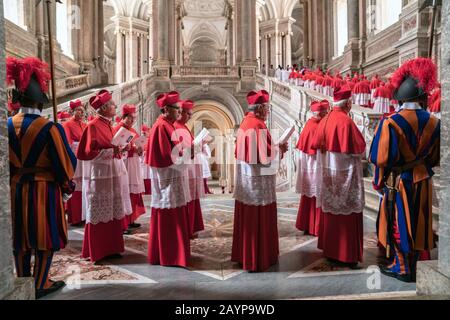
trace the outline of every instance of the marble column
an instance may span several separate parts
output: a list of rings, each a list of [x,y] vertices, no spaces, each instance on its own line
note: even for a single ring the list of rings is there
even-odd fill
[[[125,60],[124,41],[124,36],[123,31],[118,25],[116,28],[116,79],[116,83],[120,83],[125,82],[125,76],[124,72],[126,67],[124,64]]]
[[[0,191],[2,195],[0,198],[0,289],[0,300],[7,299],[34,299],[34,283],[33,278],[21,278],[16,279],[13,272],[14,268],[12,252],[12,230],[10,198],[9,169],[9,153],[5,150],[8,150],[7,116],[7,100],[5,86],[0,86],[0,149],[3,150],[0,154]],[[5,83],[6,74],[5,57],[5,36],[3,10],[3,1],[0,1],[0,82]]]
[[[233,23],[232,12],[231,12],[227,22],[227,53],[228,65],[233,67],[235,63],[234,58],[235,54],[234,53],[234,49],[233,42],[234,42],[233,35]]]
[[[309,48],[310,48],[309,43],[309,17],[310,17],[308,13],[309,11],[309,5],[308,1],[303,1],[303,32],[304,36],[303,47],[303,65],[307,66],[309,62],[308,59],[310,57]]]
[[[347,11],[348,33],[348,37],[349,41],[356,39],[359,39],[359,0],[347,0]]]
[[[292,54],[291,35],[291,27],[289,24],[289,30],[287,34],[285,36],[285,59],[286,65],[288,65],[292,67]]]
[[[153,12],[155,13],[153,16],[153,33],[154,37],[156,61],[153,63],[156,78],[157,77],[155,85],[158,91],[168,91],[170,88],[170,83],[168,82],[170,75],[170,60],[169,53],[170,27],[169,25],[170,21],[169,17],[171,4],[173,4],[171,0],[153,0]]]
[[[256,48],[256,5],[255,0],[240,0],[236,2],[238,17],[240,27],[238,33],[241,40],[241,59],[240,63],[241,75],[241,86],[244,91],[255,89],[255,78],[257,65]]]
[[[439,232],[438,261],[427,261],[418,263],[417,276],[417,291],[419,295],[450,295],[450,124],[450,21],[450,1],[443,1],[442,12],[442,28],[441,69],[440,69],[442,89],[441,141],[441,171],[440,175],[441,193],[441,197],[439,215]]]
[[[169,37],[169,22],[167,18],[168,14],[169,5],[166,0],[158,0],[154,1],[157,5],[157,19],[154,19],[158,26],[157,31],[157,41],[158,45],[157,50],[158,55],[157,58],[157,63],[164,62],[168,61],[169,57],[169,47],[168,43]]]
[[[344,72],[353,71],[359,69],[360,63],[360,15],[359,17],[360,11],[360,0],[347,0],[347,12],[348,34],[348,43],[345,49],[344,54],[345,57],[344,60],[346,62],[341,71]]]
[[[366,55],[365,52],[365,48],[367,37],[367,1],[365,0],[359,0],[359,19],[360,17],[359,26],[359,56],[360,60],[359,61],[359,68],[362,69],[362,68],[365,63],[365,59]]]
[[[127,75],[126,80],[129,81],[137,78],[138,64],[138,42],[139,40],[137,32],[133,30],[132,26],[127,32],[125,38],[127,51],[127,57],[126,61],[127,65]]]
[[[252,63],[254,64],[256,59],[256,27],[255,0],[240,0],[241,8],[241,28],[240,33],[242,37],[242,61]]]
[[[255,44],[256,48],[256,56],[258,65],[257,66],[257,72],[260,72],[262,64],[261,51],[261,44],[259,28],[259,19],[257,15],[256,20],[256,42]]]

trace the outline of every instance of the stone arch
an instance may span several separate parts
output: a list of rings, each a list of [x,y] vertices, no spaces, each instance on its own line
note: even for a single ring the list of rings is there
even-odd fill
[[[195,101],[195,105],[193,116],[189,124],[191,129],[196,121],[200,121],[207,120],[215,124],[220,132],[225,132],[229,129],[233,129],[237,124],[235,119],[231,112],[222,104],[212,100],[199,100]]]
[[[243,108],[235,97],[229,92],[221,88],[213,86],[212,87],[194,86],[182,92],[181,95],[182,99],[187,99],[191,100],[195,102],[200,101],[212,101],[217,103],[223,106],[224,111],[229,114],[230,118],[234,120],[234,124],[237,125],[241,122],[244,116]]]

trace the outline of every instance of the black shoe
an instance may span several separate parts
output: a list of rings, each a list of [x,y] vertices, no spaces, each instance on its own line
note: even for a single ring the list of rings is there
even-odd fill
[[[359,266],[358,263],[349,263],[348,266],[351,270],[360,270],[363,268]]]
[[[40,299],[41,298],[57,291],[63,288],[66,284],[64,281],[55,281],[57,282],[53,282],[52,286],[47,289],[38,289],[35,291],[35,295],[36,299]]]
[[[77,228],[84,227],[85,225],[85,221],[81,221],[83,222],[80,222],[76,224],[71,224],[71,226]]]
[[[412,282],[411,275],[409,274],[404,274],[404,275],[396,273],[390,270],[388,267],[384,266],[380,266],[380,270],[382,274],[386,275],[386,276],[394,278],[400,281],[409,283]]]
[[[128,229],[126,230],[124,230],[123,233],[125,235],[130,235],[131,233],[132,232]]]
[[[120,254],[113,254],[111,255],[110,255],[104,258],[105,259],[121,259],[123,256]]]
[[[137,223],[133,223],[129,225],[129,228],[137,228],[141,227],[141,224]]]

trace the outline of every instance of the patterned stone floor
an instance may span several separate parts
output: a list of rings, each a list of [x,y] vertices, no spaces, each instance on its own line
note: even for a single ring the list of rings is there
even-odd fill
[[[212,195],[202,201],[205,230],[199,237],[191,242],[192,254],[191,266],[187,268],[170,268],[150,265],[146,262],[149,221],[149,214],[142,216],[139,221],[143,226],[132,234],[125,236],[126,251],[121,259],[104,261],[101,265],[94,265],[80,257],[83,234],[83,228],[74,228],[70,230],[70,242],[68,247],[56,255],[54,264],[51,270],[51,276],[56,279],[65,279],[69,285],[60,292],[46,298],[49,299],[293,299],[350,296],[369,296],[374,295],[378,298],[391,295],[411,295],[415,288],[415,284],[406,284],[384,276],[377,273],[375,268],[379,259],[375,232],[375,217],[368,214],[364,215],[365,238],[364,243],[364,259],[361,270],[353,270],[329,263],[317,248],[317,239],[296,230],[295,225],[299,197],[291,193],[278,194],[278,224],[280,240],[280,256],[279,263],[263,273],[250,273],[241,271],[237,264],[230,261],[232,239],[234,202],[229,195]],[[373,282],[373,276],[379,277],[379,282]]]

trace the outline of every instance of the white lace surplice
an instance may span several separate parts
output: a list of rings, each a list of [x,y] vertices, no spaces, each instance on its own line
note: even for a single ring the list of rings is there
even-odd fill
[[[126,158],[124,161],[127,169],[129,180],[129,185],[130,193],[135,194],[140,194],[145,192],[144,179],[142,173],[140,157],[137,154],[132,157]]]
[[[299,155],[297,175],[296,192],[302,195],[304,195],[310,198],[317,196],[318,182],[320,176],[318,175],[319,169],[317,163],[317,155],[310,155],[303,152],[299,150]]]
[[[184,206],[191,201],[191,197],[189,189],[188,174],[187,168],[185,164],[175,165],[163,168],[150,167],[151,173],[151,184],[152,192],[151,207],[158,209],[172,209]]]
[[[362,155],[353,155],[329,152],[322,153],[318,150],[317,157],[317,167],[319,170],[319,177],[323,177],[317,181],[319,181],[317,188],[317,207],[321,207],[324,212],[339,215],[349,215],[353,213],[359,213],[363,212],[365,202],[364,195],[363,173],[362,162]]]
[[[130,215],[132,210],[129,193],[128,176],[124,161],[113,157],[113,149],[105,149],[93,160],[83,162],[83,190],[82,194],[83,208],[83,218],[85,218],[87,223],[93,224],[106,223],[114,220],[119,220],[123,219],[125,215]]]
[[[237,161],[236,168],[235,180],[234,199],[247,205],[258,206],[265,206],[276,202],[276,169],[275,171],[276,166],[270,167],[264,166],[260,164],[248,164],[242,161]]]
[[[141,166],[142,176],[144,180],[149,179],[150,179],[150,168],[145,162],[145,152],[144,155],[141,157],[140,158]]]
[[[374,109],[373,107],[374,112],[380,113],[382,114],[391,112],[390,111],[390,99],[388,98],[384,98],[378,97],[374,99]]]

